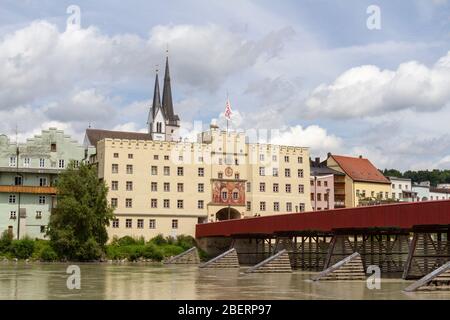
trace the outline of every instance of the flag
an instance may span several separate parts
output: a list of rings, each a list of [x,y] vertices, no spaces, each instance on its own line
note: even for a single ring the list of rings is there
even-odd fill
[[[227,120],[231,120],[232,112],[231,105],[229,99],[227,99],[225,111],[224,113],[225,117]]]

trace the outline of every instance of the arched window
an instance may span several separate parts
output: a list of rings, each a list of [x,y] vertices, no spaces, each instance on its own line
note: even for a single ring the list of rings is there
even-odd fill
[[[162,123],[161,122],[157,122],[157,133],[162,133]]]

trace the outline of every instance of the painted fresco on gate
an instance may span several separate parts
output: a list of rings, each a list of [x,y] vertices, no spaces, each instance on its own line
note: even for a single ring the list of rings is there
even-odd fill
[[[212,201],[214,204],[237,205],[245,205],[245,182],[223,181],[217,180],[219,181],[213,181]],[[226,198],[223,196],[226,191]]]

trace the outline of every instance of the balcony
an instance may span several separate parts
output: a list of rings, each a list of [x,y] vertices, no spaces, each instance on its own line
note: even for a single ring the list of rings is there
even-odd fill
[[[49,194],[53,195],[56,194],[56,188],[54,187],[42,186],[44,187],[38,186],[26,186],[20,185],[6,186],[2,185],[4,186],[0,186],[0,193],[21,193],[26,194],[24,193],[35,194]]]

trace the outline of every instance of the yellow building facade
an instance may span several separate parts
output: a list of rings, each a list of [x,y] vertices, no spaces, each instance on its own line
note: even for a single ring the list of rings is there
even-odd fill
[[[364,199],[381,200],[389,200],[391,187],[390,181],[379,172],[368,159],[334,155],[329,154],[327,160],[327,166],[333,169],[341,172],[345,174],[344,185],[345,194],[344,198],[346,208],[361,206],[360,201]]]
[[[126,236],[142,237],[149,239],[159,234],[166,236],[195,235],[195,224],[205,222],[295,212],[310,211],[309,152],[308,148],[252,143],[246,143],[246,134],[238,132],[227,132],[214,127],[198,135],[198,142],[186,142],[116,139],[106,138],[98,142],[96,160],[100,179],[104,180],[109,188],[108,199],[115,208],[115,218],[108,230],[110,238]]]

